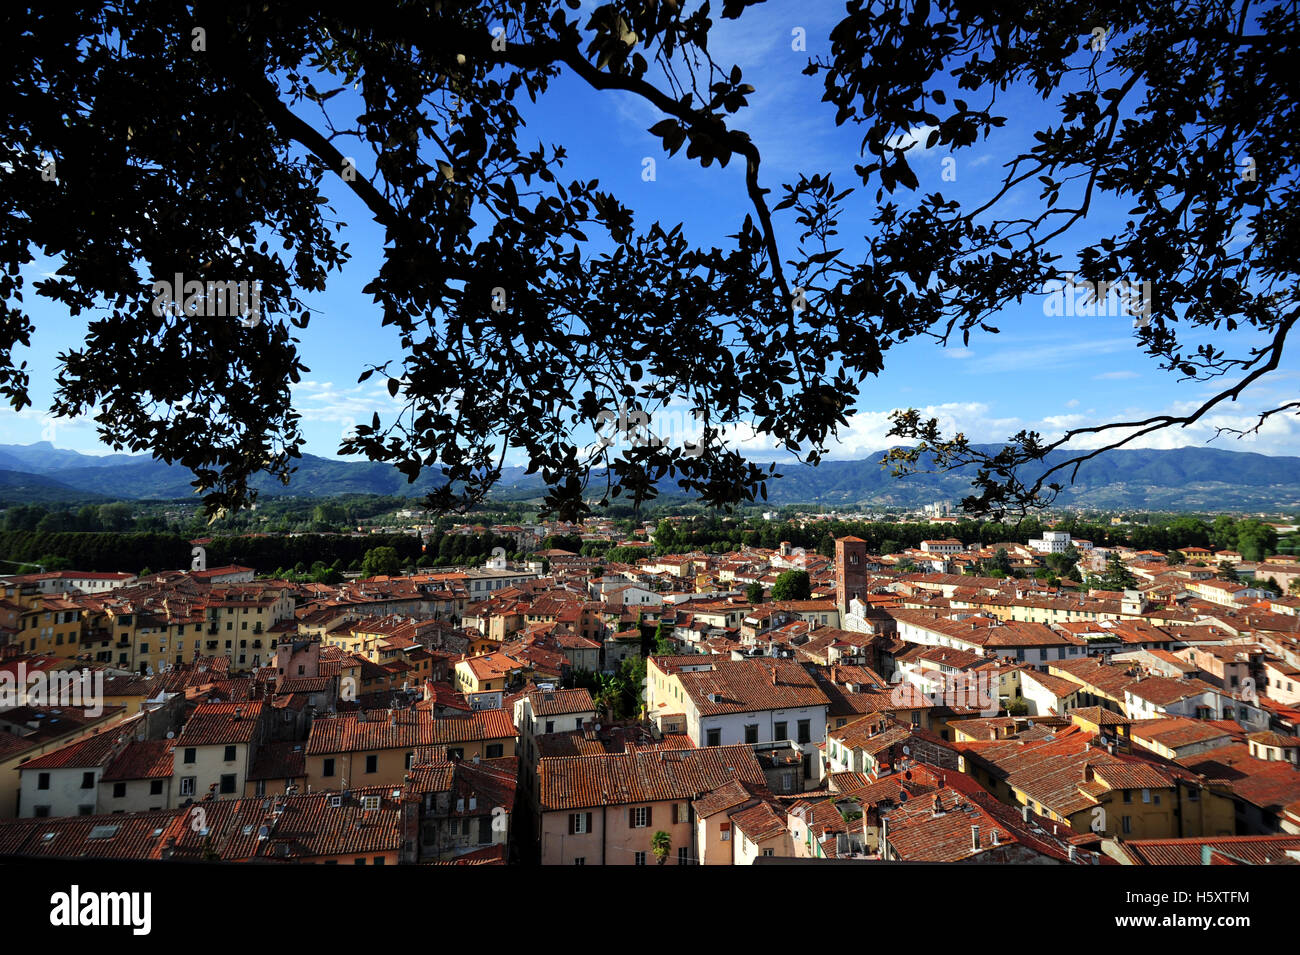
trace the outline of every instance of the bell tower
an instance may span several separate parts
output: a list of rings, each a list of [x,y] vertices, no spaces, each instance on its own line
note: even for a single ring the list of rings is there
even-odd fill
[[[849,612],[849,602],[856,597],[865,600],[867,595],[866,542],[862,539],[851,536],[835,540],[836,584],[836,603],[842,617]]]

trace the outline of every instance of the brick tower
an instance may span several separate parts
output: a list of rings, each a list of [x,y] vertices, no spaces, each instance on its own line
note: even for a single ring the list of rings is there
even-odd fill
[[[836,602],[841,615],[849,613],[849,602],[855,597],[866,599],[867,587],[866,556],[867,552],[866,541],[852,536],[835,540],[835,558],[837,579],[836,590]]]

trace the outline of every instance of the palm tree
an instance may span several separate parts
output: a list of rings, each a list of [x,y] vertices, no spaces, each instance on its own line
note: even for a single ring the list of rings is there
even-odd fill
[[[598,689],[593,698],[594,705],[610,718],[615,718],[615,712],[618,702],[622,695],[622,684],[617,674],[597,674],[595,678]]]
[[[671,850],[671,837],[666,831],[660,830],[653,835],[651,842],[651,849],[657,860],[657,864],[664,865]]]

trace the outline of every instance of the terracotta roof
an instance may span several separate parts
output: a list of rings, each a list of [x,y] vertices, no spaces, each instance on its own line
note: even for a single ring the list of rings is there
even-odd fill
[[[537,716],[545,716],[595,711],[595,707],[589,691],[583,688],[550,691],[534,690],[528,694],[533,713]]]
[[[786,831],[786,814],[764,800],[751,807],[734,813],[730,817],[733,825],[755,843],[761,842],[781,834]]]
[[[1155,865],[1202,865],[1202,847],[1207,846],[1228,860],[1237,860],[1256,865],[1276,863],[1287,858],[1286,853],[1300,851],[1300,835],[1256,835],[1252,836],[1226,836],[1147,840],[1127,840],[1122,843],[1122,849],[1136,864]]]
[[[106,766],[123,743],[123,738],[110,730],[75,742],[24,763],[19,768],[24,771],[100,767]]]
[[[541,758],[538,767],[540,805],[543,811],[549,811],[672,800],[692,800],[733,779],[757,785],[766,785],[765,776],[750,746],[736,745],[698,749],[552,758]]]
[[[249,743],[255,738],[262,715],[263,703],[252,701],[245,702],[209,703],[200,704],[190,716],[176,741],[180,747]]]
[[[127,743],[125,747],[109,765],[101,776],[102,781],[107,782],[146,779],[169,778],[173,772],[173,753],[176,744],[175,740],[134,740]]]
[[[186,818],[187,810],[164,810],[146,812],[91,816],[40,818],[0,822],[0,854],[36,858],[148,860],[154,854],[162,836],[177,820]]]
[[[678,673],[678,678],[701,716],[826,705],[830,702],[812,677],[800,664],[764,658],[738,661],[722,660],[714,662],[711,670]]]
[[[502,709],[481,710],[458,716],[433,717],[428,710],[386,710],[368,712],[364,720],[356,713],[316,719],[313,723],[307,745],[308,755],[441,745],[452,743],[516,738],[517,732],[508,713]]]

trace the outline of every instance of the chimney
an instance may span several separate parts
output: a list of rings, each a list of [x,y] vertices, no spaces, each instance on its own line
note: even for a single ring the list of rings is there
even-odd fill
[[[1021,807],[1022,809],[1021,816],[1022,814],[1022,821],[1027,824],[1030,820],[1030,808],[1027,803]]]
[[[1000,831],[995,828],[990,832],[992,846],[1000,846]]]
[[[972,842],[972,850],[977,852],[980,848],[980,827],[976,825],[971,826]]]
[[[1077,863],[1077,848],[1073,845],[1068,846],[1068,861],[1071,863]]]

